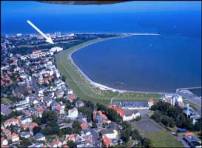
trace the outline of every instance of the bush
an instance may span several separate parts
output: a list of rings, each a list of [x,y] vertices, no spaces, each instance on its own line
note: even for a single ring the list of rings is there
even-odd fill
[[[52,111],[47,111],[43,112],[41,121],[43,124],[49,122],[56,122],[57,120],[57,116],[56,112]]]
[[[49,122],[49,123],[42,131],[43,134],[46,135],[58,134],[59,132],[59,127],[57,123],[55,122]]]
[[[72,128],[68,127],[66,128],[64,128],[59,131],[59,134],[60,136],[68,134],[72,134],[73,132]]]
[[[79,111],[80,112],[81,112],[85,115],[87,116],[87,120],[88,122],[92,121],[92,116],[93,110],[91,110],[91,108],[86,107],[82,107],[78,109]]]
[[[73,133],[75,133],[79,134],[81,130],[80,123],[79,121],[74,121],[72,125],[73,131]]]
[[[187,118],[183,112],[183,110],[177,106],[172,106],[168,103],[160,101],[159,102],[151,107],[151,110],[155,111],[153,115],[150,117],[153,119],[157,122],[162,122],[165,126],[172,127],[176,126],[182,128],[186,128],[190,130],[194,130],[194,126],[192,124],[191,119]]]
[[[70,148],[76,148],[76,144],[72,141],[68,141],[67,144],[69,147]]]
[[[160,116],[161,118],[161,113],[159,111],[155,111],[151,117],[151,118],[157,122],[161,122]]]

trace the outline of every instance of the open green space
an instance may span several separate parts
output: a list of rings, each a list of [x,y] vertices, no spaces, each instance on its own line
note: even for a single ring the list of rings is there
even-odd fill
[[[176,137],[175,137],[171,135],[166,131],[162,130],[163,131],[155,132],[151,132],[145,133],[145,136],[151,140],[151,143],[153,147],[183,147],[183,145],[178,141],[177,141]]]
[[[183,145],[177,140],[175,136],[171,135],[171,133],[154,121],[150,119],[148,118],[150,117],[144,117],[144,119],[142,119],[139,121],[133,123],[133,128],[137,129],[143,137],[145,137],[151,140],[151,143],[152,147],[183,147]]]
[[[89,40],[74,46],[62,51],[55,55],[56,63],[56,65],[59,70],[61,74],[61,75],[65,77],[65,80],[68,86],[73,89],[77,96],[82,99],[89,100],[105,104],[108,104],[113,97],[113,100],[148,100],[149,98],[158,99],[159,99],[160,95],[156,93],[155,95],[155,93],[129,92],[120,93],[118,92],[113,92],[109,90],[101,90],[98,88],[96,88],[90,84],[90,82],[83,76],[79,70],[72,62],[70,57],[72,53],[79,49],[90,45],[95,43],[109,39],[110,38],[96,38],[98,39]],[[118,38],[116,37],[110,37],[113,38]]]
[[[14,101],[9,98],[2,97],[1,99],[1,103],[4,104],[9,104],[14,103],[12,102]]]

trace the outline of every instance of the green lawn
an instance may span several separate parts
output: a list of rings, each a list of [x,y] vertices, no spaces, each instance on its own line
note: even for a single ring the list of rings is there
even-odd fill
[[[177,140],[174,136],[170,135],[167,131],[161,130],[163,131],[155,132],[150,132],[145,134],[146,137],[150,139],[153,147],[183,147],[183,145],[178,141]]]
[[[57,68],[58,68],[61,73],[65,78],[67,85],[68,85],[73,89],[77,96],[81,98],[82,99],[90,100],[95,102],[99,102],[105,104],[109,103],[111,98],[118,100],[146,100],[149,98],[159,99],[160,95],[159,94],[141,93],[137,93],[131,92],[121,93],[109,91],[103,91],[92,86],[84,77],[77,68],[71,61],[69,57],[74,51],[87,46],[106,39],[107,38],[98,38],[93,40],[87,41],[72,47],[61,52],[55,55],[56,63]]]
[[[3,97],[2,99],[1,97],[1,103],[4,104],[10,104],[14,102],[11,100],[11,99]]]
[[[140,120],[140,121],[136,121],[132,123],[132,127],[135,129],[137,129],[142,136],[147,138],[151,140],[151,143],[152,147],[170,147],[168,148],[175,147],[183,147],[182,143],[177,140],[175,136],[171,135],[171,133],[154,121],[150,119],[148,118],[150,117],[145,117],[145,118]],[[144,120],[146,120],[146,122],[141,122]],[[139,124],[137,123],[139,122]]]

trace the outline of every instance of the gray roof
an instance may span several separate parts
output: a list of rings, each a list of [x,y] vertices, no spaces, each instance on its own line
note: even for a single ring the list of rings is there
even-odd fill
[[[125,110],[125,116],[131,116],[134,112],[134,114],[138,112],[139,111],[133,110],[134,111],[130,110]]]
[[[146,101],[114,101],[113,104],[120,105],[118,106],[125,107],[148,107],[148,102]]]
[[[113,130],[115,130],[111,128],[109,129],[103,129],[101,132],[101,134],[106,134],[113,133]]]
[[[41,133],[37,133],[34,137],[36,138],[34,139],[38,139],[43,137],[45,136]]]
[[[13,111],[9,108],[12,106],[8,105],[1,104],[1,113],[4,115],[8,115]]]
[[[183,138],[186,139],[189,143],[194,142],[199,142],[200,140],[198,137],[194,136],[187,136]]]

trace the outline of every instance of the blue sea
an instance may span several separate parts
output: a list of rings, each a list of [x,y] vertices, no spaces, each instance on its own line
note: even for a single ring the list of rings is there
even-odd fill
[[[110,40],[89,46],[73,54],[73,58],[78,66],[92,79],[97,82],[113,87],[117,88],[133,90],[162,91],[174,91],[178,87],[201,86],[201,9],[200,2],[136,2],[128,2],[106,5],[72,5],[52,4],[36,2],[29,2],[23,1],[21,2],[7,1],[2,3],[2,8],[1,29],[3,34],[30,33],[35,33],[33,29],[25,22],[29,19],[45,32],[54,32],[58,31],[65,32],[111,32],[154,33],[160,33],[160,36],[135,36],[127,38]]]

